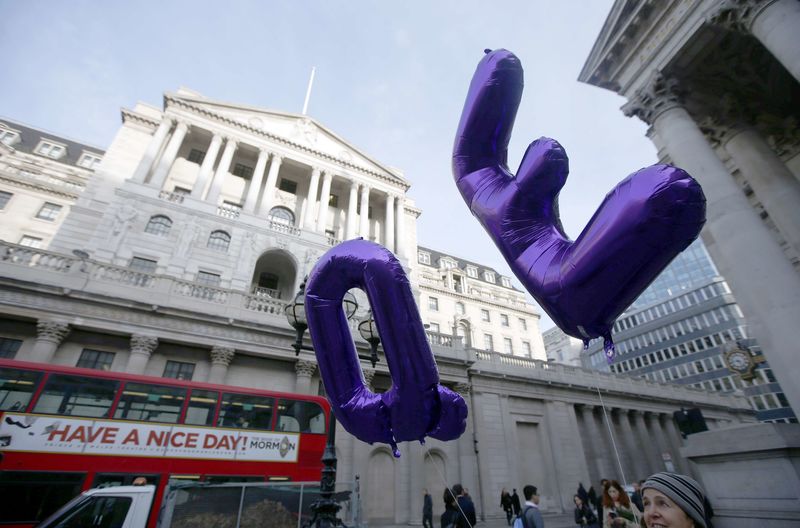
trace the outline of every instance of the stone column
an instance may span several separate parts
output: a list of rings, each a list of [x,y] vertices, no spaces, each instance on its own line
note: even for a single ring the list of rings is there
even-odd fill
[[[627,115],[635,115],[652,125],[673,162],[700,181],[707,200],[707,222],[703,231],[703,238],[722,276],[727,279],[748,322],[752,334],[767,353],[770,364],[790,404],[800,410],[800,369],[793,354],[797,341],[794,328],[800,319],[800,278],[767,227],[747,201],[746,197],[708,143],[695,122],[682,106],[676,82],[657,76],[622,108]]]
[[[594,406],[590,405],[583,405],[580,407],[581,415],[581,420],[585,425],[587,430],[588,436],[586,444],[587,450],[587,466],[590,470],[589,472],[593,482],[598,482],[603,478],[610,478],[601,459],[606,450],[594,419]],[[593,464],[594,466],[594,472],[590,471]]]
[[[346,231],[345,240],[355,239],[356,233],[357,211],[358,183],[352,180],[349,194],[348,209],[346,221]]]
[[[416,441],[408,442],[408,457],[409,473],[408,490],[410,501],[410,507],[408,525],[413,526],[422,526],[422,520],[423,498],[422,491],[425,487],[424,454],[425,447]]]
[[[648,476],[646,463],[643,459],[642,451],[639,442],[636,437],[631,426],[630,419],[630,412],[626,410],[620,410],[619,415],[620,423],[622,431],[621,435],[623,443],[631,461],[631,465],[627,470],[634,473],[627,476],[631,481],[644,479]]]
[[[387,193],[386,201],[385,228],[384,241],[383,239],[384,245],[390,251],[395,252],[394,221],[395,216],[394,205],[395,196]]]
[[[144,183],[147,175],[155,162],[156,157],[163,144],[166,137],[173,124],[173,117],[164,116],[149,144],[132,177],[132,181],[139,183]]]
[[[219,384],[224,384],[228,368],[235,355],[235,349],[228,347],[218,346],[214,346],[210,352],[212,365],[208,378],[208,383]]]
[[[680,451],[682,443],[682,437],[676,425],[672,415],[667,414],[661,416],[661,422],[663,423],[666,436],[669,445],[676,471],[683,474],[689,474],[689,469]]]
[[[273,153],[261,202],[258,212],[259,215],[267,215],[272,207],[279,170],[282,163],[283,157]]]
[[[403,196],[398,196],[396,202],[396,212],[395,216],[396,222],[396,233],[397,235],[395,243],[397,256],[408,259],[405,229],[405,222],[406,220],[404,198]]]
[[[226,177],[230,170],[231,163],[237,147],[237,141],[232,138],[227,138],[225,148],[218,166],[211,183],[206,199],[206,201],[214,205],[218,205],[217,203]]]
[[[366,388],[372,391],[373,389],[372,384],[376,371],[374,368],[366,367],[362,366],[362,371]]]
[[[654,443],[657,453],[657,460],[658,464],[655,471],[662,471],[666,470],[663,454],[668,453],[672,455],[671,451],[666,441],[666,431],[662,428],[658,418],[658,414],[648,413],[645,419],[646,424],[649,434],[650,440]],[[644,478],[648,475],[644,475],[640,478]]]
[[[296,361],[295,366],[296,375],[295,392],[301,394],[310,394],[311,383],[311,379],[317,368],[317,362],[301,358]]]
[[[800,254],[800,183],[758,132],[748,127],[735,130],[723,145],[750,185],[753,191],[788,244],[789,244]]]
[[[59,345],[69,332],[70,328],[67,323],[54,321],[40,320],[37,323],[37,337],[32,349],[30,356],[30,360],[34,362],[49,363],[51,362]]]
[[[246,197],[244,205],[244,210],[249,213],[255,213],[255,208],[259,192],[261,188],[265,171],[267,161],[269,156],[269,152],[263,149],[260,149],[256,165]]]
[[[477,457],[475,452],[474,435],[474,420],[471,396],[471,385],[468,383],[457,383],[453,389],[466,401],[468,411],[467,420],[467,425],[464,434],[461,435],[457,441],[459,479],[462,484],[468,487],[474,487],[478,484],[477,471]],[[433,496],[433,490],[430,490]]]
[[[635,428],[638,434],[639,438],[640,451],[645,455],[646,469],[645,473],[648,475],[656,471],[661,467],[658,463],[660,456],[656,454],[656,449],[653,444],[653,440],[648,433],[646,425],[643,411],[634,410],[632,411],[635,422]]]
[[[362,185],[361,190],[361,208],[359,234],[366,240],[369,240],[369,201],[370,187],[366,185]]]
[[[606,449],[600,452],[600,457],[605,471],[606,479],[610,475],[612,476],[617,475],[617,479],[622,478],[619,474],[619,465],[617,459],[617,454],[615,451],[615,445],[619,451],[619,446],[616,442],[616,437],[612,438],[613,424],[609,424],[607,420],[602,406],[597,406],[597,416],[599,419],[597,426],[599,435],[602,436]],[[608,429],[610,425],[612,429]]]
[[[327,220],[329,208],[330,192],[332,177],[332,173],[329,171],[325,171],[323,175],[322,189],[321,189],[316,228],[318,232],[323,233],[325,232],[327,225]]]
[[[188,124],[184,122],[179,122],[157,166],[149,183],[150,186],[161,189],[165,181],[169,171],[173,164],[178,152],[188,131]]]
[[[800,82],[800,48],[797,44],[797,33],[800,26],[800,3],[795,0],[727,0],[719,3],[718,7],[710,14],[710,20],[733,30],[750,33],[763,44],[775,57],[796,79]]]
[[[149,358],[159,343],[157,337],[135,334],[131,336],[131,343],[130,354],[127,367],[126,372],[132,374],[144,374]]]
[[[216,160],[223,140],[222,136],[218,134],[214,134],[211,141],[207,152],[200,167],[196,181],[191,192],[191,197],[200,200],[203,198],[208,179],[213,169],[214,164]]]
[[[304,225],[306,229],[313,230],[316,224],[315,213],[317,209],[317,195],[319,183],[320,172],[319,168],[313,167],[312,172],[306,204],[307,203],[305,214]],[[320,200],[320,213],[322,210],[322,200]]]

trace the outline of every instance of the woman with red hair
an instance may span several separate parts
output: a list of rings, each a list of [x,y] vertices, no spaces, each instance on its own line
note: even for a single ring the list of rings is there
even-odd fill
[[[643,515],[634,504],[632,504],[627,494],[619,483],[612,479],[604,489],[603,494],[603,504],[604,510],[603,528],[638,528]]]

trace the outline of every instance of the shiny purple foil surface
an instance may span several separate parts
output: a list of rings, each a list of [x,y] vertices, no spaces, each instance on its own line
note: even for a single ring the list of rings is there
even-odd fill
[[[438,372],[407,277],[400,263],[391,252],[378,244],[358,239],[341,243],[322,256],[311,273],[306,288],[305,306],[309,329],[327,396],[339,421],[349,433],[368,443],[379,442],[390,444],[398,457],[396,442],[414,440],[424,441],[425,435],[445,441],[460,437],[466,428],[467,407],[461,396],[439,384]],[[382,394],[375,394],[366,387],[356,350],[342,305],[344,294],[352,288],[360,288],[366,292],[378,330],[392,380],[392,389]]]
[[[523,89],[523,72],[520,61],[513,53],[502,49],[488,52],[479,63],[470,86],[455,140],[452,163],[455,182],[466,203],[490,235],[515,274],[538,303],[564,332],[585,341],[597,337],[604,337],[606,356],[610,362],[614,353],[611,331],[614,321],[679,253],[697,237],[705,221],[705,197],[699,184],[683,170],[667,165],[650,166],[630,175],[611,190],[577,239],[573,241],[564,233],[558,213],[558,195],[568,176],[568,158],[562,146],[555,140],[543,137],[530,144],[515,176],[507,166],[507,148]]]

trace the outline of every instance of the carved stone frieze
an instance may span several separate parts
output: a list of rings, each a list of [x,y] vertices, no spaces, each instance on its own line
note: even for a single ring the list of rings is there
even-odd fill
[[[70,329],[69,324],[63,322],[43,320],[37,321],[37,338],[41,340],[50,341],[57,344],[61,342],[68,333]]]
[[[471,391],[472,387],[471,383],[465,383],[461,382],[454,385],[454,390],[463,397],[468,397]]]
[[[228,367],[233,359],[235,355],[235,349],[230,347],[218,346],[214,346],[210,352],[212,364],[217,365]]]
[[[717,3],[711,11],[707,14],[706,19],[709,23],[722,26],[733,31],[745,33],[750,33],[754,20],[775,0],[724,0]]]

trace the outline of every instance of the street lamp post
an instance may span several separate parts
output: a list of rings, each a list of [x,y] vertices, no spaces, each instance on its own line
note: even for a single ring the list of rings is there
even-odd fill
[[[335,450],[335,442],[336,422],[335,415],[332,409],[326,445],[322,459],[323,466],[320,484],[320,498],[310,506],[313,514],[306,527],[325,528],[344,526],[342,520],[338,518],[337,514],[341,507],[333,497],[335,490],[337,460]],[[296,331],[296,340],[292,345],[297,356],[303,350],[314,351],[313,346],[303,345],[303,337],[308,327],[305,309],[305,292],[306,278],[300,286],[298,293],[284,308],[284,312],[289,323]],[[359,325],[360,334],[370,343],[372,351],[371,360],[373,367],[377,361],[377,347],[380,341],[371,315]],[[358,309],[358,305],[354,295],[348,291],[343,298],[343,306],[347,319],[352,319]],[[364,323],[368,323],[371,331],[369,339],[360,328]]]

